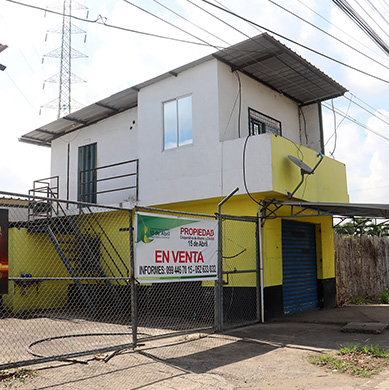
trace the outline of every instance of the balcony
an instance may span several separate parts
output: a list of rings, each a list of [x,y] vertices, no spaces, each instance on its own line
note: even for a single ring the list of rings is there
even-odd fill
[[[238,185],[241,189],[245,188],[243,178],[237,183],[237,177],[243,177],[243,161],[245,166],[246,184],[249,192],[257,195],[257,198],[269,198],[288,199],[288,193],[293,193],[293,199],[318,202],[349,202],[347,190],[346,169],[344,164],[331,158],[324,156],[314,173],[310,175],[306,174],[300,187],[295,191],[302,179],[301,169],[289,159],[288,155],[294,156],[313,169],[320,159],[317,152],[280,136],[276,136],[270,133],[249,137],[245,151],[244,146],[245,139],[232,140],[224,142],[224,188],[233,188]]]

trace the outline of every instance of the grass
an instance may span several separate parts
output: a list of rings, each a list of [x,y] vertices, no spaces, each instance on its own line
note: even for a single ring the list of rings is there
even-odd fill
[[[352,296],[346,299],[345,304],[367,305],[370,304],[389,304],[389,288],[387,288],[387,289],[381,292],[376,295],[367,295],[363,297],[352,297]]]
[[[343,346],[336,356],[329,353],[311,357],[309,359],[310,363],[343,373],[364,377],[368,377],[377,374],[385,367],[389,364],[389,351],[386,350],[378,346],[366,345],[364,346],[358,345]]]
[[[25,369],[17,369],[19,370],[10,371],[6,370],[4,371],[0,371],[0,382],[6,383],[10,389],[16,382],[20,382],[24,384],[26,379],[34,376],[35,375],[33,371]]]

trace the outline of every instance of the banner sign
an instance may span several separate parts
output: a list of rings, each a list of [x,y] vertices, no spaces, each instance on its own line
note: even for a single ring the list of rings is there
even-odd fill
[[[0,294],[8,294],[8,209],[0,209]]]
[[[218,241],[217,220],[183,218],[165,215],[146,213],[136,213],[136,219],[135,223],[136,231],[135,264],[135,278],[142,283],[213,280],[217,279],[217,255]]]

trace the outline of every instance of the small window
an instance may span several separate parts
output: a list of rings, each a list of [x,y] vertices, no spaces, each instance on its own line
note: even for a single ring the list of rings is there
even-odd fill
[[[257,135],[265,133],[272,133],[277,135],[281,135],[281,122],[266,115],[254,110],[249,107],[249,135]]]
[[[193,142],[192,133],[192,96],[184,96],[186,97],[179,98],[163,103],[164,125],[164,150],[178,147],[184,145],[190,144]]]

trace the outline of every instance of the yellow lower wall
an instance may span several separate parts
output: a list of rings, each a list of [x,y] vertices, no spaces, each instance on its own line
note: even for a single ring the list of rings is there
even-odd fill
[[[29,274],[33,278],[69,278],[70,275],[47,234],[43,233],[29,232],[26,227],[10,227],[9,232],[9,278]],[[117,256],[111,248],[109,252],[100,248],[100,263],[107,276],[127,276],[130,267],[129,224],[130,212],[113,211],[95,214],[96,218],[84,224],[84,234],[88,234],[94,229],[98,231],[98,225],[102,226],[107,235],[99,234],[99,239],[106,248],[110,247],[109,241],[113,244],[122,261],[118,260],[116,266],[112,265],[111,257]],[[4,309],[17,313],[28,310],[61,308],[66,306],[68,302],[68,287],[73,281],[60,281],[56,280],[31,283],[25,278],[26,282],[9,281],[9,293],[2,296]],[[110,273],[108,266],[114,271]],[[62,235],[62,240],[68,237]]]
[[[33,277],[69,277],[69,274],[49,238],[45,233],[28,233],[26,228],[9,228],[9,277],[19,277],[23,274],[29,274]],[[57,308],[66,306],[67,302],[68,285],[73,282],[55,281],[45,281],[38,284],[24,285],[10,281],[9,295],[3,295],[3,305],[5,309],[17,312],[28,310]],[[232,258],[224,260],[224,270],[255,270],[257,255],[255,243],[255,225],[242,222],[228,221],[223,224],[229,239],[224,242],[224,255]],[[264,275],[264,287],[282,285],[282,218],[271,218],[265,220],[262,232]],[[306,215],[294,220],[316,224],[317,256],[317,271],[318,279],[335,278],[332,217],[314,217]],[[126,275],[130,260],[129,233],[128,229],[130,216],[129,212],[107,212],[96,214],[98,222],[104,229],[117,249],[123,261],[115,272],[115,276]],[[257,216],[258,206],[247,195],[233,196],[222,208],[222,214]],[[214,215],[221,198],[157,206],[165,209]],[[256,273],[246,273],[244,274],[233,274],[224,278],[229,286],[256,287]],[[286,217],[290,215],[290,210],[286,205],[278,210],[276,215]],[[101,258],[109,262],[109,256],[101,250]],[[102,261],[102,265],[109,277],[107,267]],[[237,257],[233,256],[245,249],[243,253]],[[107,241],[106,237],[101,237],[101,241]],[[256,194],[257,200],[260,194]],[[213,284],[207,281],[207,285]]]
[[[33,277],[62,277],[67,276],[66,270],[48,236],[42,233],[28,233],[26,228],[9,228],[9,277],[21,277],[22,274],[29,274]],[[46,309],[64,306],[67,302],[67,282],[57,281],[47,281],[36,283],[29,283],[26,277],[26,283],[14,282],[9,282],[9,294],[3,296],[3,305],[5,309],[10,310],[16,313],[26,310]]]
[[[264,223],[262,230],[263,258],[264,274],[264,287],[282,285],[282,229],[281,231],[282,218],[268,218]],[[315,216],[309,216],[309,211],[296,218],[289,218],[297,221],[311,223],[316,225],[317,268],[318,279],[335,278],[334,244],[332,221],[332,216],[319,217]],[[232,197],[223,207],[222,214],[256,216],[258,211],[258,205],[246,195],[240,195]],[[172,210],[210,214],[217,212],[217,206],[222,198],[215,198],[191,202],[187,202],[165,205],[159,205],[158,208],[163,208]],[[253,275],[247,274],[239,277],[238,286],[255,286],[255,281]],[[236,269],[246,269],[255,268],[256,261],[254,248],[252,249],[250,258],[243,266],[235,265]],[[289,217],[291,212],[290,207],[284,206],[276,211],[277,216]],[[255,199],[259,199],[260,194],[252,194]],[[227,268],[231,268],[226,260]],[[297,212],[296,206],[293,212]]]

